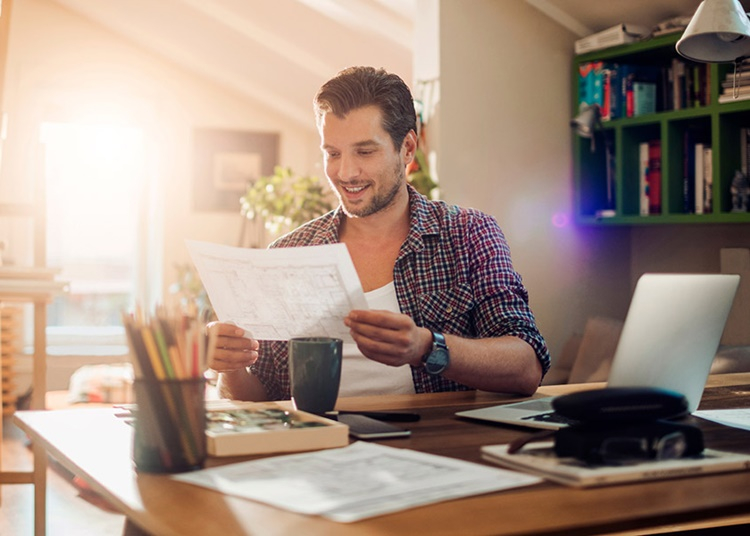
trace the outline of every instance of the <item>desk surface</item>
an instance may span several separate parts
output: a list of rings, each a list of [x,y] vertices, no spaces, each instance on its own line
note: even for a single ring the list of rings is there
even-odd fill
[[[84,479],[120,509],[140,527],[156,535],[220,534],[227,536],[246,534],[366,535],[393,534],[426,534],[587,533],[627,530],[676,523],[686,523],[745,515],[750,511],[750,490],[748,473],[734,473],[622,485],[592,489],[576,489],[550,483],[420,507],[351,524],[340,524],[317,517],[304,516],[179,482],[160,475],[136,475],[131,462],[131,429],[105,409],[79,409],[75,410],[18,412],[16,423],[67,468]],[[533,432],[527,429],[488,424],[455,418],[454,411],[509,401],[512,397],[481,392],[426,394],[339,399],[337,409],[362,410],[400,409],[420,412],[422,420],[410,424],[411,438],[384,440],[380,443],[482,463],[479,447],[486,444],[505,443]],[[701,410],[750,406],[750,373],[711,376],[703,398]],[[750,433],[689,417],[703,429],[707,446],[750,453]],[[535,397],[560,394],[599,384],[541,387]],[[212,460],[208,464],[243,460],[243,458]]]

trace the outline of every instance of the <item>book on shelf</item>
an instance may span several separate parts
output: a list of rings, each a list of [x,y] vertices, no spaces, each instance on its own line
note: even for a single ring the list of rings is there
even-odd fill
[[[293,409],[290,403],[276,402],[241,402],[221,400],[219,401],[206,401],[207,419],[206,433],[208,454],[216,457],[304,451],[339,447],[348,445],[348,426],[333,420]]]
[[[649,157],[648,170],[648,184],[649,214],[654,215],[661,214],[662,208],[661,183],[662,179],[661,168],[661,141],[657,139],[648,142]]]
[[[634,81],[632,86],[633,88],[633,117],[655,113],[656,111],[656,83]]]
[[[589,465],[575,458],[561,458],[556,455],[552,441],[524,446],[522,450],[509,454],[507,445],[488,445],[481,448],[482,458],[507,468],[515,469],[566,485],[581,488],[602,486],[628,482],[658,480],[725,472],[750,471],[750,455],[707,449],[699,456],[664,460],[648,460],[633,462],[627,465]]]
[[[731,92],[727,94],[723,94],[718,97],[718,102],[721,104],[728,103],[750,99],[750,92],[746,93],[742,93],[734,96]]]
[[[645,216],[649,215],[649,179],[648,175],[649,167],[649,146],[648,142],[643,142],[639,144],[639,208],[640,215]]]
[[[711,213],[713,210],[713,175],[712,148],[708,146],[704,148],[704,183],[703,181],[704,191],[703,201],[704,209],[704,213]]]
[[[709,145],[704,141],[708,138],[707,134],[699,129],[687,128],[683,134],[683,214],[702,214],[704,209],[705,184],[704,186],[705,168],[704,156],[705,148]]]
[[[696,143],[694,146],[694,208],[693,210],[695,214],[703,214],[704,210],[704,197],[705,193],[704,184],[704,174],[705,170],[704,163],[704,143]]]

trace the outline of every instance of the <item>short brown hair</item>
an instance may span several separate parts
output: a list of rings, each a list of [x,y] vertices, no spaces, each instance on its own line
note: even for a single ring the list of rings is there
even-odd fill
[[[316,122],[319,128],[325,114],[330,113],[342,118],[347,115],[350,111],[370,105],[378,106],[382,114],[383,128],[390,136],[397,151],[400,147],[407,133],[411,130],[416,131],[416,114],[411,93],[405,82],[397,75],[371,67],[351,67],[341,71],[321,87],[314,99]]]

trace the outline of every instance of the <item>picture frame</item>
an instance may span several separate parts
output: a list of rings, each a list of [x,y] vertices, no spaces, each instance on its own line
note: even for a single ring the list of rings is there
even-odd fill
[[[240,198],[254,181],[263,176],[271,175],[278,161],[279,141],[280,135],[275,132],[266,132],[211,128],[196,128],[194,132],[193,206],[196,211],[240,211]]]

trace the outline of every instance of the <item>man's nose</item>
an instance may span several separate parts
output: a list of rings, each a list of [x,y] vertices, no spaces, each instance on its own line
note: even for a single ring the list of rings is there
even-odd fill
[[[338,172],[340,180],[346,181],[355,178],[359,175],[359,166],[355,158],[350,156],[344,156],[342,155],[339,161],[339,168]]]

